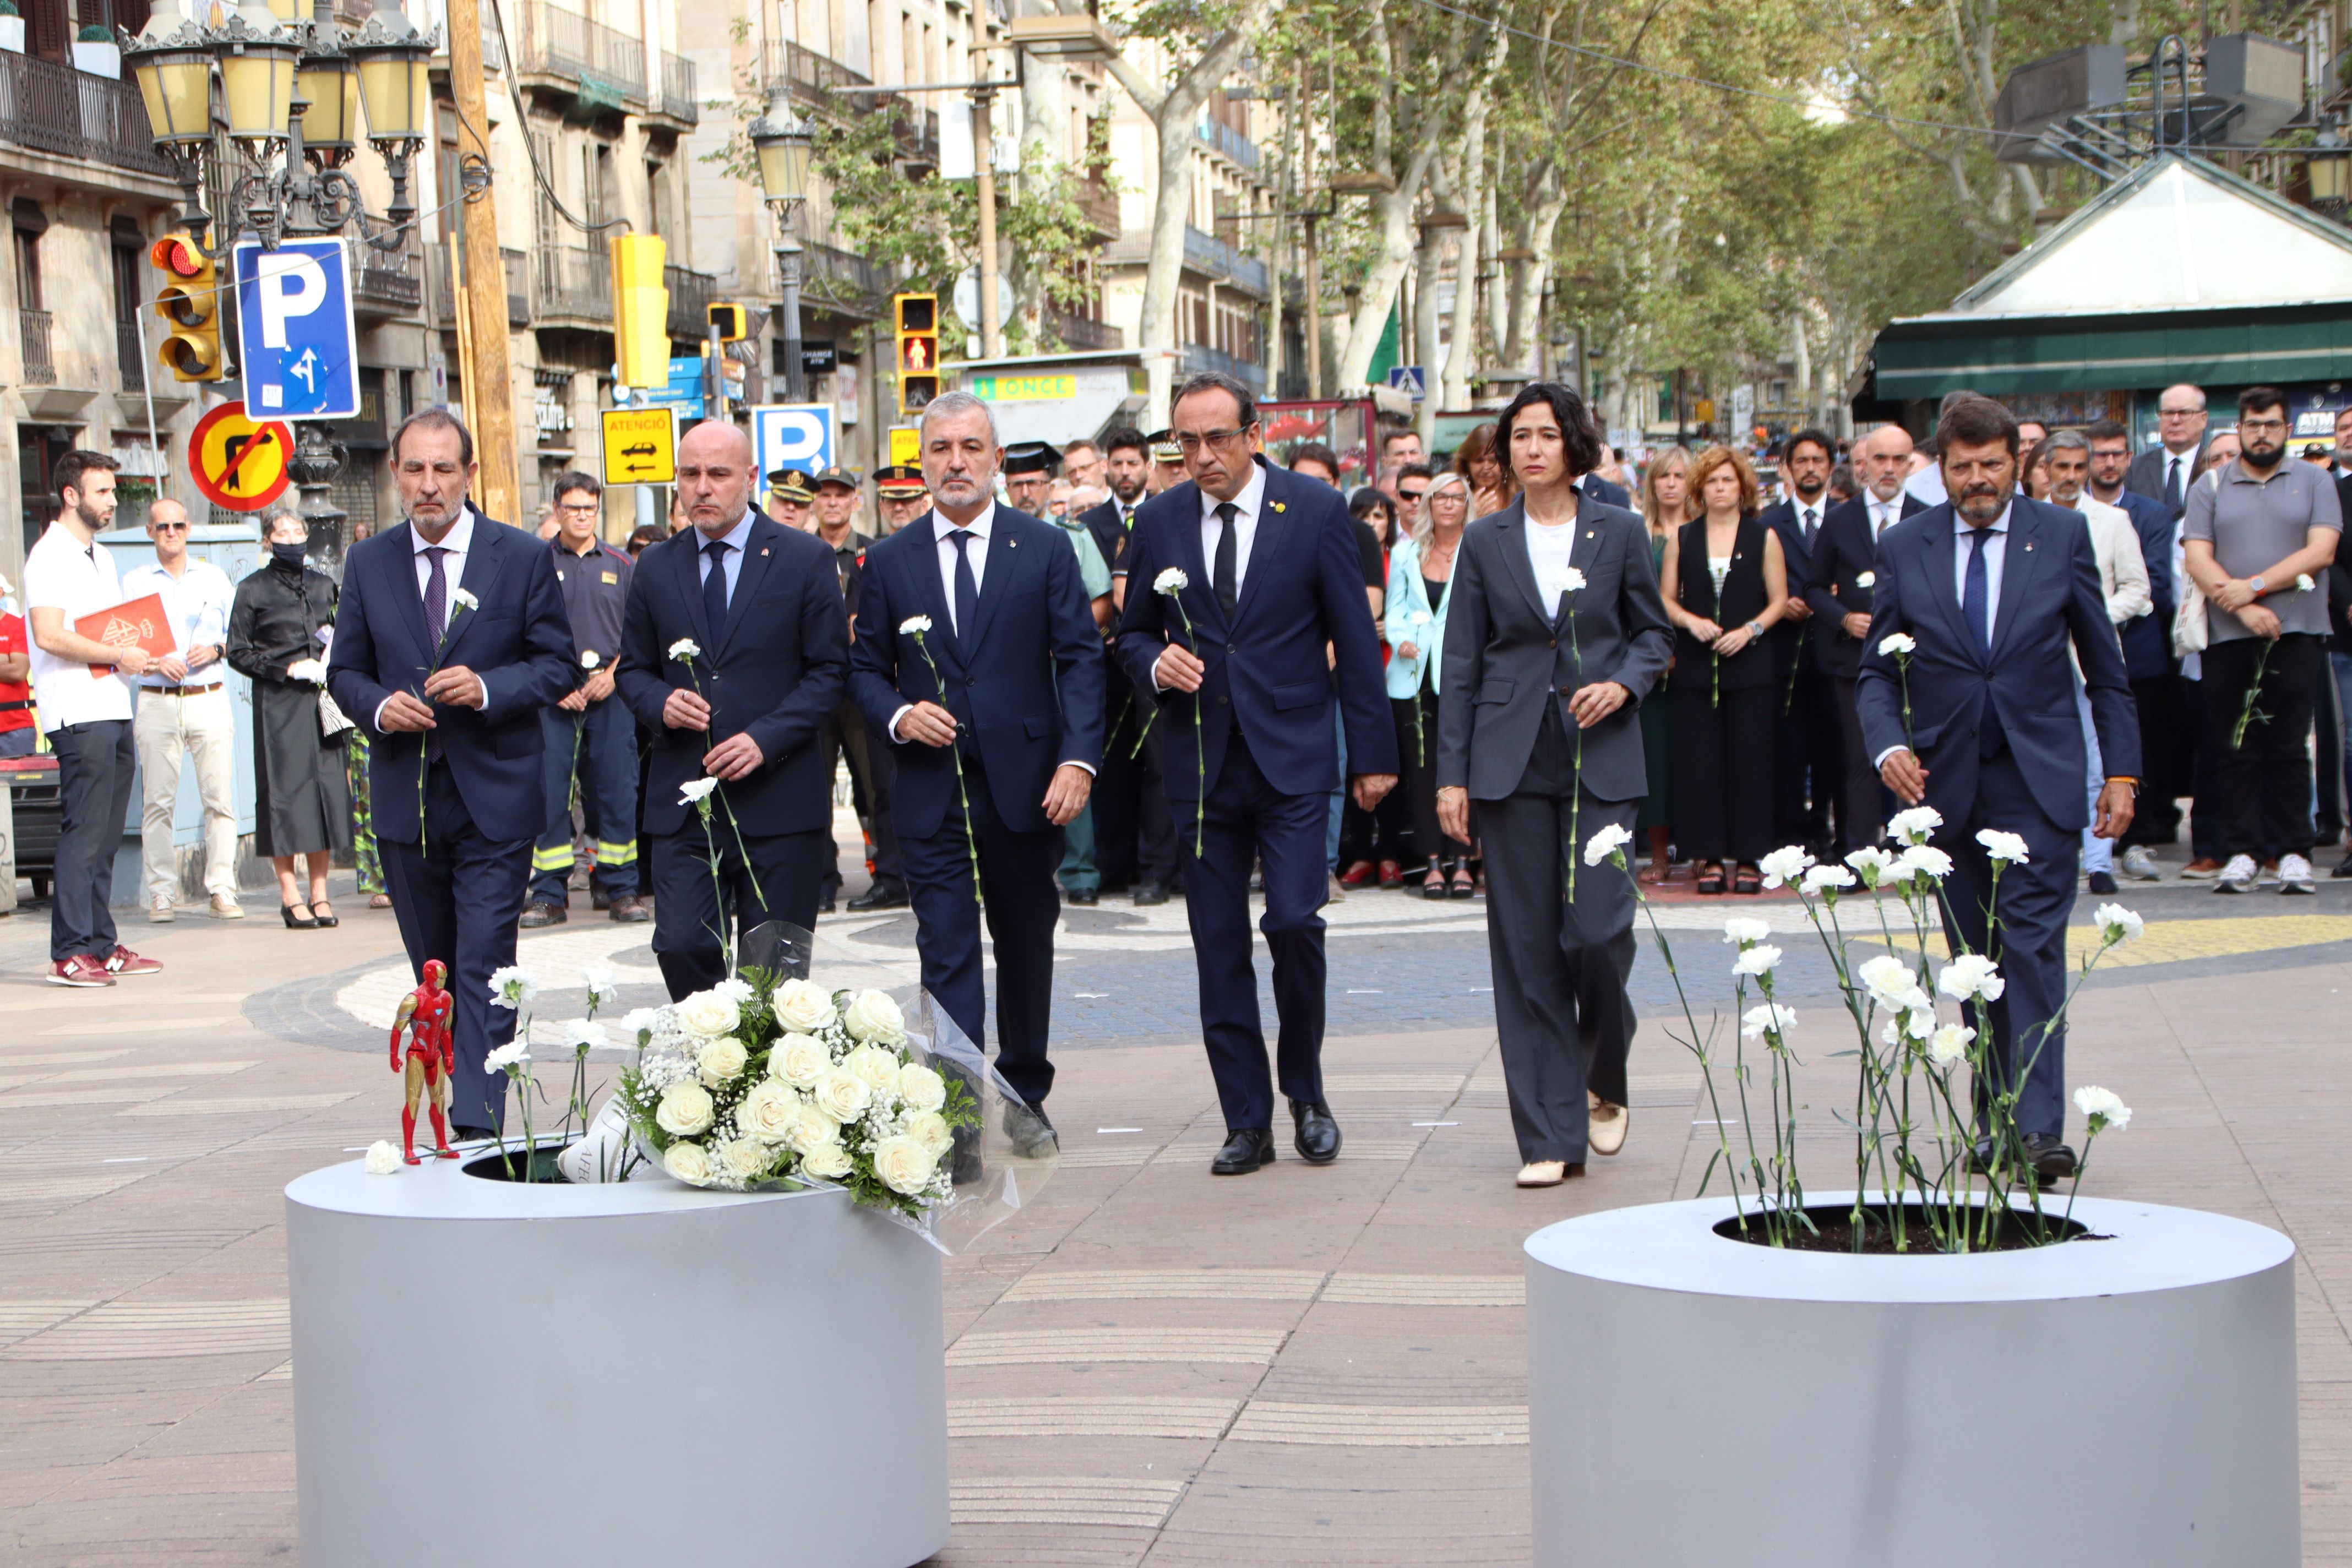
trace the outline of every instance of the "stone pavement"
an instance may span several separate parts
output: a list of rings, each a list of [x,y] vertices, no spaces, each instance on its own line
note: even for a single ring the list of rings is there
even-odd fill
[[[1223,1131],[1199,1049],[1182,909],[1071,910],[1056,970],[1057,1119],[1066,1154],[1040,1198],[946,1268],[956,1533],[940,1563],[1513,1563],[1529,1557],[1520,1240],[1543,1223],[1596,1208],[1691,1195],[1716,1139],[1689,1052],[1666,1036],[1674,987],[1645,943],[1629,1148],[1560,1190],[1519,1193],[1490,1019],[1482,906],[1360,892],[1334,909],[1329,1095],[1349,1140],[1337,1165],[1312,1170],[1289,1155],[1250,1178],[1212,1179],[1205,1165]],[[373,1019],[402,983],[392,919],[346,896],[340,931],[294,933],[262,920],[125,927],[131,942],[170,963],[163,976],[86,994],[41,984],[45,910],[0,923],[0,1561],[37,1565],[282,1562],[296,1550],[280,1188],[396,1126],[397,1095]],[[2306,1562],[2352,1565],[2352,1198],[2334,1157],[2352,1105],[2342,998],[2352,994],[2352,887],[2336,883],[2313,900],[2221,899],[2193,884],[2126,890],[2151,923],[2145,943],[2094,975],[2077,1005],[2070,1077],[2115,1088],[2137,1111],[2129,1131],[2100,1142],[2087,1190],[2209,1207],[2279,1226],[2297,1240]],[[1723,915],[1759,914],[1788,929],[1784,994],[1801,1009],[1808,1180],[1841,1185],[1852,1152],[1831,1113],[1848,1089],[1823,961],[1785,902],[1727,899],[1661,910],[1702,1023],[1729,1007]],[[523,960],[550,978],[542,1020],[579,1010],[563,988],[579,962],[614,963],[632,1005],[657,994],[642,934],[576,910],[572,925],[525,937]],[[824,922],[819,973],[847,984],[912,981],[911,928],[886,917]],[[418,1319],[432,1332],[464,1331],[463,1281],[420,1288]],[[430,1500],[418,1500],[419,1561],[431,1558]],[[2019,1390],[2021,1405],[2063,1422],[2043,1391]]]

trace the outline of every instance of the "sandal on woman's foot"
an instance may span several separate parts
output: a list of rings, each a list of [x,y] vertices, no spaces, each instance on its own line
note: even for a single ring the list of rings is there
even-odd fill
[[[1704,895],[1718,895],[1724,893],[1726,884],[1722,868],[1717,865],[1707,868],[1699,875],[1696,887],[1697,892]]]
[[[1384,859],[1378,863],[1378,885],[1384,889],[1399,889],[1402,884],[1402,868],[1398,861]]]
[[[1442,900],[1447,897],[1446,874],[1436,862],[1433,861],[1428,868],[1421,886],[1423,897],[1429,900]]]
[[[1759,870],[1755,867],[1744,866],[1738,868],[1734,884],[1735,890],[1738,894],[1746,895],[1760,894],[1762,888]]]
[[[392,908],[392,900],[388,893],[375,893],[369,898],[368,907],[372,910],[381,910]]]
[[[1465,868],[1457,868],[1449,885],[1449,896],[1455,900],[1467,900],[1475,898],[1477,890],[1471,872]]]

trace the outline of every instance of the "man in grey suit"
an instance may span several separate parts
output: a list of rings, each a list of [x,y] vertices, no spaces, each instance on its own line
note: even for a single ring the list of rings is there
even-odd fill
[[[2202,389],[2186,383],[2167,387],[2158,398],[2159,445],[2136,455],[2127,471],[2124,488],[2164,503],[2177,521],[2186,510],[2186,498],[2207,428],[2207,402]]]
[[[1607,825],[1631,828],[1647,784],[1637,709],[1668,663],[1672,644],[1641,517],[1583,494],[1570,480],[1590,469],[1601,443],[1580,398],[1567,387],[1539,382],[1524,389],[1498,419],[1497,447],[1522,492],[1510,505],[1465,529],[1448,594],[1436,770],[1438,815],[1448,837],[1467,840],[1474,800],[1488,878],[1488,921],[1498,1032],[1526,1186],[1551,1185],[1580,1170],[1589,1151],[1613,1154],[1626,1134],[1626,1059],[1635,1018],[1624,987],[1635,953],[1633,884],[1622,871],[1580,865],[1582,845]]]

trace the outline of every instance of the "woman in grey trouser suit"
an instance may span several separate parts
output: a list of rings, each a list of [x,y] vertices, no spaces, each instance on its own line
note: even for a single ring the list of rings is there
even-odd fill
[[[1580,846],[1607,824],[1630,828],[1647,787],[1636,707],[1668,663],[1672,637],[1652,570],[1646,527],[1633,512],[1583,499],[1571,482],[1599,458],[1600,439],[1580,398],[1564,385],[1532,384],[1500,417],[1497,446],[1523,494],[1465,529],[1449,595],[1436,763],[1440,817],[1448,835],[1467,839],[1472,800],[1488,872],[1488,923],[1498,1029],[1525,1186],[1552,1185],[1582,1167],[1589,1147],[1613,1153],[1624,1137],[1626,1058],[1634,1020],[1624,985],[1634,954],[1633,887],[1623,871],[1580,865]]]

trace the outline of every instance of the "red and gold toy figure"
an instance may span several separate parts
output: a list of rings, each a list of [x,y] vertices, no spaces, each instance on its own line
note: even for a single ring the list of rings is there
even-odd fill
[[[391,1069],[404,1073],[405,1100],[403,1118],[404,1163],[421,1163],[413,1143],[421,1093],[430,1089],[429,1111],[438,1158],[456,1159],[458,1153],[448,1143],[446,1114],[450,1096],[449,1076],[454,1070],[454,1048],[451,1024],[453,999],[443,986],[448,969],[440,960],[427,960],[423,968],[423,984],[399,1002],[390,1037]],[[404,1027],[409,1035],[404,1064],[402,1034]]]

